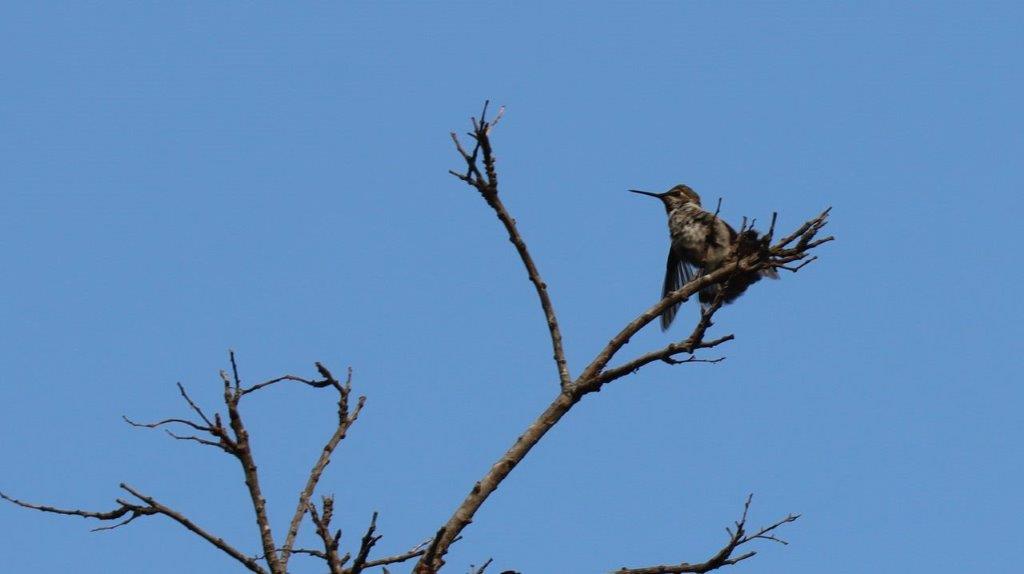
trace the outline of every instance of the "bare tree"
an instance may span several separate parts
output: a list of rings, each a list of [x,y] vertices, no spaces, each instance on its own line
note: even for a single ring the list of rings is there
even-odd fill
[[[575,377],[571,375],[555,310],[545,283],[514,221],[501,200],[495,157],[490,137],[504,110],[488,121],[486,104],[479,118],[472,118],[471,149],[464,147],[456,133],[450,134],[466,170],[450,172],[477,191],[497,215],[522,262],[539,300],[548,328],[559,385],[551,402],[468,492],[444,524],[421,543],[400,554],[370,558],[378,539],[376,512],[352,552],[341,552],[341,530],[333,529],[334,499],[323,495],[317,504],[312,498],[333,453],[357,419],[365,403],[365,396],[351,402],[351,370],[342,383],[322,363],[316,363],[317,379],[286,375],[248,386],[242,383],[234,353],[230,353],[230,372],[221,372],[226,417],[217,411],[210,416],[178,384],[179,392],[192,413],[192,418],[169,418],[145,424],[124,418],[133,427],[164,428],[170,437],[219,449],[239,462],[259,533],[259,553],[251,556],[197,524],[191,519],[128,484],[119,484],[128,497],[116,499],[116,507],[108,511],[65,509],[22,501],[0,492],[1,497],[17,505],[44,512],[92,518],[106,524],[94,530],[110,530],[128,524],[142,516],[162,515],[177,523],[256,573],[287,574],[291,558],[298,554],[322,560],[332,574],[355,574],[379,566],[386,574],[387,566],[417,560],[411,570],[416,574],[433,574],[445,567],[445,556],[480,508],[525,456],[582,398],[658,360],[673,365],[697,362],[719,362],[722,358],[700,358],[696,351],[714,348],[734,338],[732,334],[706,339],[713,317],[722,306],[724,289],[703,309],[687,338],[612,364],[631,338],[665,311],[711,285],[727,287],[731,279],[769,270],[797,271],[817,258],[810,251],[834,238],[816,236],[827,223],[828,208],[776,242],[774,213],[768,233],[753,236],[745,220],[737,241],[726,264],[694,278],[642,312],[620,329]],[[281,544],[272,531],[260,485],[260,475],[250,447],[249,434],[238,406],[244,397],[282,383],[334,391],[337,397],[337,425],[310,470]],[[616,571],[628,574],[704,573],[745,560],[757,554],[746,546],[760,539],[785,544],[776,534],[780,527],[799,518],[795,513],[755,530],[746,525],[752,497],[748,498],[724,545],[703,561],[624,568]],[[319,539],[319,548],[296,548],[297,534],[307,518]],[[488,560],[471,571],[482,574],[492,561]]]

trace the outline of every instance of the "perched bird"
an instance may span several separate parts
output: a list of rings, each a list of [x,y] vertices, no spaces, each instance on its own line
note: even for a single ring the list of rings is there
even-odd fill
[[[666,208],[671,241],[662,293],[662,298],[678,289],[694,278],[714,271],[721,267],[734,252],[740,251],[741,256],[765,251],[768,245],[754,230],[745,230],[741,235],[716,215],[703,209],[699,195],[687,185],[677,185],[666,192],[660,194],[637,190],[631,192],[659,198]],[[730,303],[740,296],[749,286],[763,277],[778,278],[774,268],[760,271],[741,273],[732,277],[724,284],[709,285],[699,291],[699,299],[704,307],[711,305],[721,290],[723,303]],[[679,302],[664,311],[661,316],[661,326],[664,331],[671,325],[679,306]]]

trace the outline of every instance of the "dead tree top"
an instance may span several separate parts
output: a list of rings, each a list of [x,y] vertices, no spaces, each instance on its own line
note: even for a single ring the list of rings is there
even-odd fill
[[[574,378],[570,371],[555,308],[541,273],[499,193],[498,169],[490,134],[503,116],[504,108],[488,120],[486,103],[479,118],[471,118],[470,147],[464,146],[455,132],[450,135],[466,168],[450,173],[477,191],[495,213],[513,245],[538,298],[548,332],[558,385],[550,403],[479,480],[475,481],[447,520],[427,539],[396,555],[372,557],[373,551],[379,539],[376,512],[351,552],[342,552],[342,531],[331,527],[336,510],[332,496],[322,496],[318,504],[312,499],[334,452],[358,418],[366,397],[351,401],[351,369],[342,383],[321,362],[314,365],[319,377],[307,378],[289,374],[248,386],[242,383],[234,352],[229,354],[230,372],[221,372],[224,411],[209,413],[200,407],[179,383],[178,390],[190,413],[190,418],[168,418],[147,424],[124,418],[133,427],[164,429],[171,438],[218,449],[239,463],[259,534],[259,553],[247,554],[178,511],[126,483],[119,486],[127,495],[116,499],[114,509],[106,511],[67,509],[27,502],[0,493],[1,497],[17,505],[42,512],[95,519],[104,524],[95,530],[113,530],[143,517],[161,515],[177,523],[240,563],[247,570],[261,574],[287,574],[292,556],[299,555],[322,560],[331,574],[356,574],[371,568],[381,568],[416,560],[411,570],[417,574],[433,574],[445,567],[445,557],[481,507],[526,455],[582,398],[657,361],[668,364],[717,363],[725,357],[698,358],[697,351],[715,348],[735,338],[730,334],[706,338],[723,303],[721,294],[704,308],[686,338],[622,359],[617,357],[634,335],[671,307],[690,298],[708,285],[727,285],[733,276],[772,270],[799,271],[816,259],[811,251],[834,238],[817,236],[828,222],[828,208],[783,237],[775,239],[777,218],[773,213],[768,233],[756,237],[757,249],[748,249],[737,243],[727,264],[693,279],[641,312],[614,334]],[[259,474],[240,407],[243,398],[286,383],[322,390],[334,390],[337,406],[337,424],[308,473],[281,543],[274,535],[262,492]],[[755,555],[746,545],[761,540],[786,544],[776,535],[779,528],[799,518],[794,513],[756,530],[747,527],[751,497],[746,498],[741,517],[728,530],[728,541],[704,561],[625,568],[615,571],[624,574],[704,573],[743,561]],[[297,547],[298,534],[307,516],[315,532],[318,548]],[[751,227],[744,222],[739,237],[748,237]],[[470,571],[483,574],[491,559]]]

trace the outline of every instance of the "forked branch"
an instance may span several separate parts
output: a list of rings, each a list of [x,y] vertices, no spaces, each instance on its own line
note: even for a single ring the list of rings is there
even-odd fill
[[[179,512],[158,502],[152,497],[146,495],[123,482],[119,487],[146,504],[132,503],[122,499],[117,499],[118,508],[105,512],[96,512],[77,509],[64,509],[25,502],[0,493],[0,497],[22,507],[49,513],[79,516],[105,521],[117,520],[127,515],[128,518],[111,526],[100,527],[93,530],[110,530],[128,524],[140,516],[163,515],[173,520],[241,563],[250,571],[262,574],[267,573],[254,559],[247,556],[221,538],[210,533]]]
[[[472,488],[432,538],[408,551],[380,558],[370,558],[379,540],[376,512],[352,553],[341,553],[342,531],[331,526],[335,515],[334,498],[325,496],[319,507],[311,500],[334,452],[357,419],[365,403],[365,396],[351,401],[351,370],[343,383],[319,362],[315,364],[319,379],[285,375],[247,386],[242,383],[234,353],[230,353],[231,372],[222,372],[224,413],[206,414],[179,383],[178,388],[191,413],[188,418],[168,418],[146,424],[124,418],[131,426],[165,430],[172,438],[218,448],[239,462],[259,532],[262,553],[250,557],[172,508],[124,483],[119,486],[132,497],[116,500],[117,506],[109,511],[67,509],[25,502],[0,493],[2,498],[18,506],[42,512],[91,518],[105,524],[96,530],[116,529],[144,516],[164,515],[258,574],[287,574],[290,557],[301,555],[323,560],[331,574],[360,574],[368,569],[418,559],[413,569],[416,574],[434,574],[444,566],[446,554],[489,497],[530,451],[583,397],[656,361],[674,365],[699,362],[716,363],[724,358],[700,359],[696,352],[717,347],[733,339],[731,334],[708,338],[715,314],[722,308],[725,289],[702,312],[687,338],[612,364],[631,338],[665,311],[711,285],[727,287],[732,278],[782,269],[795,273],[816,259],[811,251],[834,238],[817,236],[828,222],[828,209],[773,244],[777,219],[774,213],[769,231],[763,236],[753,233],[745,220],[729,260],[714,271],[697,277],[644,310],[612,336],[574,380],[571,376],[555,311],[545,284],[522,236],[499,195],[498,176],[491,135],[504,110],[488,121],[486,103],[479,119],[472,117],[472,148],[468,150],[453,132],[452,139],[465,165],[465,172],[450,172],[478,191],[502,223],[535,289],[546,321],[559,380],[559,390],[548,405]],[[316,389],[333,389],[337,396],[337,421],[307,477],[286,530],[283,547],[276,545],[260,483],[260,477],[240,408],[243,397],[289,382]],[[729,531],[729,542],[706,561],[620,569],[621,574],[706,572],[751,558],[756,552],[739,550],[756,539],[786,543],[776,536],[776,529],[799,518],[794,514],[751,533],[746,526],[751,500],[748,496],[742,516]],[[313,524],[321,549],[295,547],[305,517]],[[491,560],[471,571],[482,574]]]
[[[788,263],[809,259],[808,251],[833,238],[814,239],[827,222],[828,210],[800,226],[796,231],[769,248],[777,217],[773,216],[771,228],[765,236],[757,237],[758,249],[748,250],[735,246],[730,260],[713,272],[698,276],[650,307],[624,326],[591,361],[574,380],[570,380],[562,349],[561,337],[550,300],[522,237],[498,196],[496,171],[490,135],[494,122],[486,122],[486,105],[480,119],[472,118],[473,130],[468,134],[476,144],[468,152],[453,132],[452,139],[466,167],[465,172],[451,171],[453,175],[477,189],[505,226],[525,265],[530,279],[536,287],[549,327],[561,384],[560,391],[542,413],[536,418],[472,488],[440,530],[430,550],[419,559],[414,571],[418,574],[433,574],[443,567],[445,554],[482,505],[514,468],[546,434],[582,397],[655,361],[676,364],[699,362],[717,362],[723,359],[700,359],[693,355],[697,350],[715,347],[733,339],[733,334],[708,340],[704,338],[722,304],[720,297],[704,310],[689,337],[656,350],[643,353],[614,367],[607,366],[635,334],[658,317],[668,308],[688,299],[707,286],[715,284],[726,285],[735,276],[779,268],[786,269]],[[713,559],[704,565],[733,560],[737,562],[745,557],[731,557],[732,550],[741,543],[742,535],[724,558]],[[688,359],[675,358],[682,354],[690,354]]]
[[[775,535],[775,531],[783,525],[797,520],[800,515],[796,514],[791,514],[772,524],[761,528],[755,532],[751,533],[746,530],[747,518],[753,495],[749,495],[745,503],[741,518],[734,523],[735,530],[728,528],[729,541],[709,559],[700,563],[691,563],[683,562],[676,564],[670,564],[633,568],[624,567],[616,571],[619,574],[672,574],[695,573],[702,574],[729,565],[733,565],[756,555],[756,551],[748,551],[735,556],[736,550],[741,546],[756,540],[770,540],[784,545],[788,543]]]
[[[161,515],[168,517],[237,560],[254,573],[286,574],[290,557],[296,553],[324,560],[333,574],[357,574],[367,568],[399,563],[415,558],[425,553],[425,543],[397,555],[371,559],[370,554],[380,535],[376,533],[376,513],[371,521],[370,529],[361,541],[356,558],[348,569],[344,567],[350,556],[339,553],[340,531],[330,532],[329,527],[334,511],[333,498],[325,497],[322,512],[318,512],[310,500],[335,450],[357,419],[365,403],[365,397],[360,396],[353,406],[350,402],[352,374],[350,369],[344,382],[339,381],[321,362],[315,364],[320,379],[285,375],[246,387],[241,380],[235,354],[231,352],[231,372],[222,372],[223,400],[227,413],[227,425],[219,413],[208,414],[191,398],[182,385],[178,384],[179,393],[196,418],[169,418],[150,423],[140,423],[124,417],[130,426],[144,428],[163,428],[173,438],[216,447],[239,461],[258,527],[263,551],[257,556],[248,556],[221,538],[205,530],[179,512],[125,484],[120,487],[142,503],[118,499],[116,508],[109,511],[66,509],[30,503],[0,493],[0,497],[22,507],[48,513],[86,517],[113,524],[94,529],[109,530],[123,526],[142,516]],[[332,388],[337,394],[337,423],[309,472],[305,486],[299,494],[297,508],[290,521],[283,547],[276,547],[260,486],[259,475],[251,450],[248,432],[240,410],[241,399],[285,381],[317,389]],[[308,515],[324,544],[324,551],[293,547],[302,521]],[[186,435],[177,434],[166,427],[183,428],[195,434]]]
[[[355,409],[349,414],[349,397],[351,390],[352,372],[350,368],[344,384],[339,383],[327,369],[320,363],[316,363],[316,367],[323,377],[326,384],[321,386],[330,386],[338,392],[337,408],[338,422],[332,435],[321,450],[321,454],[308,475],[306,483],[299,496],[297,507],[290,522],[282,552],[282,560],[287,563],[303,518],[310,506],[310,500],[321,477],[328,464],[336,447],[345,437],[348,430],[357,419],[365,403],[365,397],[359,397]],[[311,386],[319,386],[316,382]]]

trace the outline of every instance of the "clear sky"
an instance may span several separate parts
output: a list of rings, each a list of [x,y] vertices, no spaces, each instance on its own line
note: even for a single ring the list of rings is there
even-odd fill
[[[691,185],[733,222],[778,212],[786,230],[831,204],[836,240],[802,273],[759,285],[719,316],[711,335],[736,334],[721,365],[653,366],[584,400],[499,488],[449,556],[453,573],[493,556],[499,569],[580,573],[709,557],[753,491],[755,525],[798,511],[805,516],[783,532],[791,546],[768,546],[737,573],[1012,571],[1019,562],[1019,516],[1023,513],[1022,330],[1020,232],[1024,185],[1024,10],[1017,3],[352,3],[276,6],[246,3],[4,3],[0,11],[0,261],[5,279],[0,286],[0,489],[29,500],[99,509],[111,507],[121,480],[161,499],[255,555],[256,533],[235,462],[215,451],[126,427],[121,414],[146,420],[187,414],[173,384],[180,380],[208,408],[215,406],[227,349],[234,348],[248,382],[290,372],[310,375],[317,359],[341,372],[349,365],[368,405],[324,478],[350,545],[378,509],[382,552],[401,551],[434,533],[473,483],[552,397],[557,385],[545,328],[534,294],[499,224],[478,196],[445,172],[460,165],[448,139],[488,97],[508,110],[495,135],[504,194],[551,288],[574,373],[629,319],[658,298],[667,242],[662,208],[625,190]],[[89,533],[89,524],[0,505],[5,572],[226,572],[238,565],[166,519],[145,519],[112,533]],[[275,525],[281,529],[334,414],[328,395],[281,387],[245,404]],[[655,349],[689,332],[682,323],[666,334],[651,326],[626,351]],[[296,558],[295,573],[322,573],[321,564]],[[692,322],[698,311],[687,305],[678,320]]]

